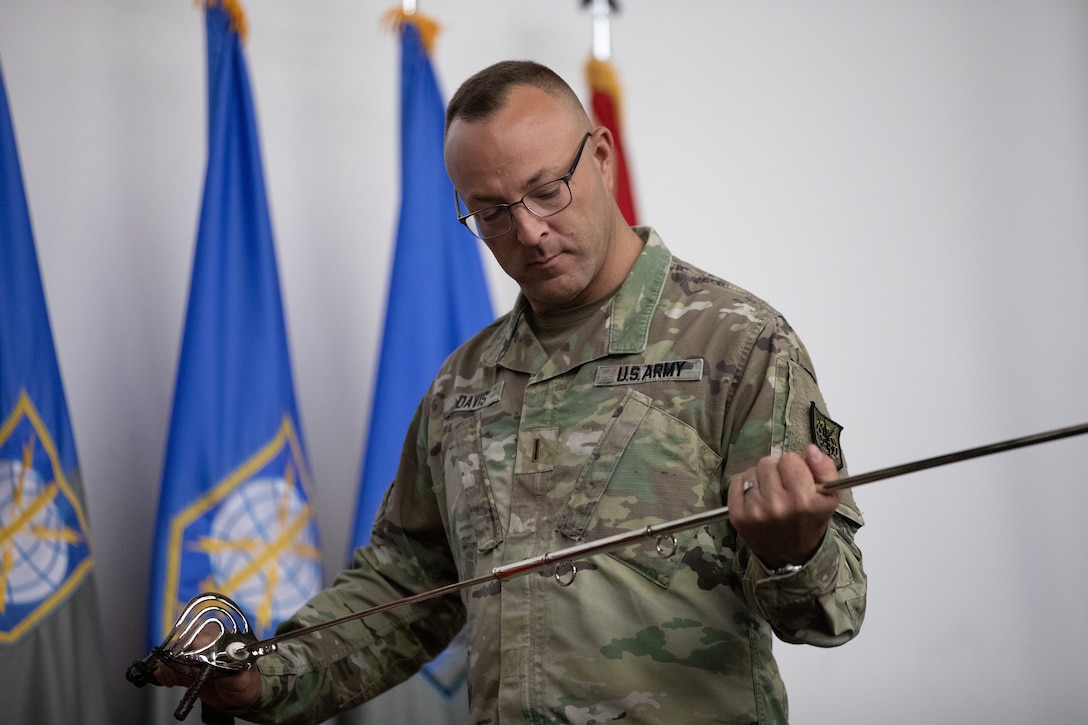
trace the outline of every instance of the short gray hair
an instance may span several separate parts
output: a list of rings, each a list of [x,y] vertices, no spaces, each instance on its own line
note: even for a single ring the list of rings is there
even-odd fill
[[[560,76],[548,67],[536,62],[527,60],[509,60],[496,63],[478,72],[466,80],[456,91],[447,106],[445,124],[446,133],[454,120],[478,121],[490,117],[506,106],[512,87],[522,85],[538,88],[575,109],[588,120],[588,116],[576,93]]]

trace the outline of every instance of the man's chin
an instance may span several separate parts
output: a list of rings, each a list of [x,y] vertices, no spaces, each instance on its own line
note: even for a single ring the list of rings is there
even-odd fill
[[[583,303],[580,291],[572,289],[568,286],[552,285],[542,285],[530,290],[523,289],[526,298],[530,303],[534,311],[538,313],[546,313],[575,308]]]

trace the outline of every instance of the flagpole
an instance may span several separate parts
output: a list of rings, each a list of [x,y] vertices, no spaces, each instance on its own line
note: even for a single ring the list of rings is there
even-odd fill
[[[611,36],[610,19],[611,11],[614,0],[592,0],[593,32],[593,57],[601,61],[609,61],[611,53]]]

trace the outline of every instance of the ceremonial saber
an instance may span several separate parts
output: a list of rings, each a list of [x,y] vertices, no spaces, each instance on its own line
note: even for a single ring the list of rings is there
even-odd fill
[[[155,675],[155,659],[176,668],[196,666],[199,670],[174,714],[176,719],[184,720],[209,676],[250,668],[256,658],[276,651],[281,642],[405,606],[431,600],[494,581],[503,581],[552,565],[554,578],[562,587],[572,584],[577,573],[576,559],[606,552],[650,538],[655,538],[658,555],[666,558],[676,553],[675,533],[727,519],[729,507],[721,507],[666,522],[572,546],[494,568],[487,574],[457,582],[254,642],[248,622],[240,608],[226,596],[206,592],[193,598],[161,645],[130,666],[125,676],[136,686],[159,683]],[[837,491],[928,469],[1088,433],[1088,422],[946,454],[843,478],[823,485],[826,490]],[[201,633],[209,626],[217,632],[213,640],[197,643]]]
[[[670,556],[675,549],[675,539],[670,539],[667,547],[662,544],[667,538],[678,532],[707,525],[727,518],[730,510],[725,506],[639,529],[594,540],[494,568],[489,573],[396,600],[364,610],[245,645],[237,643],[231,657],[240,662],[274,652],[280,642],[313,633],[324,629],[382,613],[392,609],[431,600],[494,581],[502,581],[552,565],[555,569],[554,577],[563,587],[571,584],[577,571],[574,561],[579,558],[607,552],[650,538],[655,539],[658,553],[664,557]],[[826,490],[837,491],[950,464],[1088,433],[1088,423],[1076,425],[990,444],[846,477],[823,485]],[[568,564],[569,568],[561,569],[562,564]]]

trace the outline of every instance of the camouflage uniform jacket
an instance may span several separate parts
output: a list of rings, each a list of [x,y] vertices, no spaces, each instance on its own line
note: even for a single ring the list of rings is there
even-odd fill
[[[672,257],[652,228],[637,228],[647,245],[621,289],[549,359],[525,321],[524,300],[450,356],[422,401],[405,441],[398,475],[386,496],[369,546],[356,551],[353,566],[281,628],[298,627],[493,571],[495,567],[595,539],[723,506],[728,479],[774,451],[801,451],[813,438],[814,426],[831,425],[804,347],[783,318],[758,298]],[[560,587],[551,570],[529,573],[285,642],[278,653],[259,659],[264,685],[259,710],[280,721],[311,722],[368,699],[404,679],[440,651],[467,621],[470,714],[474,723],[597,723],[620,718],[639,723],[786,722],[786,693],[771,651],[772,631],[785,641],[833,647],[854,637],[864,615],[866,580],[853,536],[863,519],[847,494],[818,553],[798,571],[775,576],[751,555],[727,522],[682,532],[671,558],[660,557],[652,540],[578,562],[574,583]],[[831,454],[838,436],[819,436]]]

